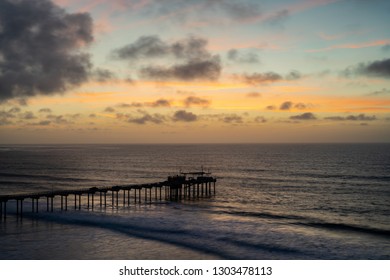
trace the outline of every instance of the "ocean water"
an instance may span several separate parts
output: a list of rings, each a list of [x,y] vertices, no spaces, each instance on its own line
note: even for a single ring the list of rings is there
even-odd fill
[[[25,200],[23,220],[15,216],[15,202],[7,202],[7,221],[0,221],[0,259],[284,259],[390,259],[390,144],[228,144],[220,145],[18,145],[0,146],[0,195],[44,191],[158,182],[180,171],[191,171],[210,170],[217,179],[215,197],[176,202],[158,201],[136,204],[87,208],[85,202],[81,210],[73,210],[70,197],[68,211],[60,211],[58,198],[54,213],[46,212],[46,199],[40,199],[39,213],[31,213],[31,201]]]

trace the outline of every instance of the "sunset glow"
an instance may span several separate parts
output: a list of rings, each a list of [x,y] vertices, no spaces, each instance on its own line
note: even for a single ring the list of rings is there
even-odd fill
[[[126,1],[76,0],[46,0],[28,1],[0,0],[0,143],[31,144],[46,143],[177,143],[326,142],[390,142],[390,1],[299,0],[269,1],[165,1],[143,0]],[[16,16],[24,14],[24,21]]]

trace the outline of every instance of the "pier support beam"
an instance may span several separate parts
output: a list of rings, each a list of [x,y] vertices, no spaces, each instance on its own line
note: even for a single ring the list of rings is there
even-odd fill
[[[6,220],[7,216],[7,201],[4,201],[3,205],[4,203],[4,209],[3,214],[4,212],[3,216],[4,214],[4,222]]]

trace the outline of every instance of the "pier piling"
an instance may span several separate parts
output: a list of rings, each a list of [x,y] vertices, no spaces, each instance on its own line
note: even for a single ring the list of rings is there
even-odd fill
[[[74,210],[81,209],[82,200],[81,196],[87,193],[87,209],[94,209],[94,194],[99,191],[99,207],[103,208],[103,194],[104,196],[104,207],[107,208],[107,192],[111,191],[112,208],[119,207],[119,194],[123,189],[123,207],[130,206],[132,197],[134,200],[134,204],[141,204],[143,200],[145,204],[160,200],[161,202],[165,197],[165,200],[179,201],[187,199],[193,200],[205,197],[210,197],[216,193],[216,179],[207,172],[197,172],[181,173],[178,175],[168,177],[166,181],[149,184],[127,185],[99,188],[95,187],[87,189],[69,190],[53,190],[49,192],[40,192],[28,194],[10,195],[0,195],[0,221],[5,221],[7,217],[7,202],[11,200],[16,200],[16,215],[22,217],[23,215],[23,201],[26,199],[31,199],[31,209],[32,213],[39,213],[39,198],[46,197],[46,211],[54,212],[54,199],[60,195],[60,207],[61,211],[68,211],[68,195],[74,195]],[[142,190],[144,190],[144,198],[142,198]],[[135,191],[131,196],[131,190]]]

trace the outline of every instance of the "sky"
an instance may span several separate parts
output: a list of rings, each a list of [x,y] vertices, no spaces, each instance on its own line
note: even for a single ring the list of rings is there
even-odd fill
[[[253,143],[390,142],[390,1],[386,0],[256,0],[231,1],[227,0],[32,0],[0,0],[0,144],[157,143]]]

